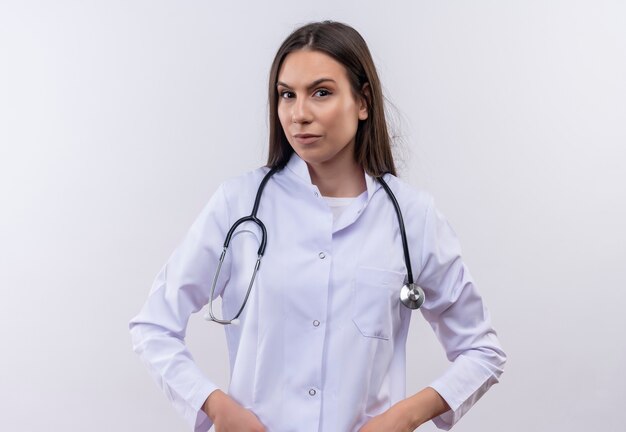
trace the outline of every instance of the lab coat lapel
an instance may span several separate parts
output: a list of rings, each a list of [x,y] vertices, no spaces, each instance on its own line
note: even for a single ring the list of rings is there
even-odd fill
[[[359,196],[341,215],[333,224],[333,234],[348,227],[354,223],[365,210],[373,196],[378,190],[381,187],[379,182],[365,172],[366,187],[367,187],[366,191]]]
[[[365,209],[374,195],[381,187],[380,183],[367,173],[365,173],[366,187],[366,191],[358,197],[350,206],[333,224],[333,234],[349,226],[354,223]],[[299,157],[295,152],[291,157],[286,166],[294,174],[302,181],[311,187],[313,190],[318,191],[316,186],[312,184],[310,174],[306,162]]]

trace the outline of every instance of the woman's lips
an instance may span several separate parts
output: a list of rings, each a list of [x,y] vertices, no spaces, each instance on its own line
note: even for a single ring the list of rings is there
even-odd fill
[[[294,134],[294,138],[299,144],[308,145],[306,144],[311,144],[315,142],[321,138],[322,137],[318,135],[308,134],[296,134],[295,136]]]

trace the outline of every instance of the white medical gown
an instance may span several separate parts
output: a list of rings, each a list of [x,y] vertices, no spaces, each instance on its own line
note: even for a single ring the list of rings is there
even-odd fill
[[[400,231],[394,207],[379,183],[366,174],[367,189],[336,219],[311,179],[305,162],[294,154],[285,168],[270,178],[261,200],[258,215],[267,228],[267,248],[240,325],[225,327],[231,371],[230,388],[222,389],[243,406],[253,411],[270,432],[317,432],[356,431],[370,419],[406,397],[406,345],[411,311],[399,303],[399,292],[406,274]],[[130,322],[133,346],[174,406],[198,432],[210,429],[211,423],[200,407],[217,385],[198,368],[184,342],[189,315],[205,307],[227,230],[237,219],[250,214],[259,183],[268,169],[263,167],[221,185],[156,278],[142,311]],[[438,427],[448,430],[501,375],[505,358],[487,311],[462,258],[457,236],[434,207],[431,197],[388,174],[384,177],[396,196],[404,216],[414,276],[427,295],[421,311],[434,330],[451,363],[447,370],[430,384],[446,401],[452,409],[433,420]],[[247,222],[233,239],[216,291],[222,298],[223,317],[231,318],[240,307],[256,258],[261,233],[255,225]]]

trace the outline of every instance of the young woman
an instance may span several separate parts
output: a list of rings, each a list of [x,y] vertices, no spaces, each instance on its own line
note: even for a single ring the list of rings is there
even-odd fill
[[[281,431],[411,431],[431,418],[441,429],[448,429],[499,379],[505,359],[487,312],[461,256],[458,240],[428,194],[415,190],[396,178],[385,117],[381,87],[367,44],[354,29],[341,23],[325,21],[300,27],[285,40],[275,56],[269,79],[270,136],[268,165],[222,184],[198,217],[185,238],[158,275],[144,308],[130,323],[135,351],[139,353],[172,403],[197,431],[206,431],[214,424],[217,432]],[[199,370],[183,342],[189,315],[200,310],[216,296],[222,296],[222,323],[236,316],[238,325],[225,325],[232,380],[226,394]],[[405,352],[411,309],[423,303],[420,310],[435,332],[452,363],[447,371],[427,387],[407,399],[405,392]],[[228,236],[229,228],[240,218],[249,215],[254,203],[256,213]],[[250,281],[258,256],[266,238],[266,247],[255,279]],[[228,253],[222,254],[226,236],[230,239]]]

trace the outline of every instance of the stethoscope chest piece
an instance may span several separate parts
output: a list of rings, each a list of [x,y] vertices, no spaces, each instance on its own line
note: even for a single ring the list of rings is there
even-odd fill
[[[410,309],[417,309],[423,304],[425,299],[425,295],[423,289],[414,283],[409,283],[404,285],[401,289],[400,294],[400,299],[403,304]]]

